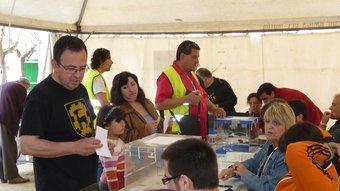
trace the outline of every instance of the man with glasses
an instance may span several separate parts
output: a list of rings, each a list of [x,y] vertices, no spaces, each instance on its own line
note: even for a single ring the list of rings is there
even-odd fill
[[[95,150],[101,147],[100,141],[94,138],[93,121],[95,115],[85,88],[81,83],[86,69],[87,55],[87,50],[85,44],[81,39],[71,36],[62,36],[55,44],[53,50],[53,60],[51,61],[53,73],[33,88],[27,98],[24,108],[22,124],[20,131],[20,143],[22,153],[34,156],[33,163],[34,161],[35,182],[36,190],[79,190],[92,184],[96,183],[96,175],[98,160]]]
[[[162,179],[163,184],[166,185],[170,189],[178,191],[197,190],[213,191],[218,190],[218,171],[217,160],[216,155],[213,149],[206,143],[199,139],[191,138],[178,141],[168,146],[162,154],[162,158],[165,162],[164,176]]]
[[[171,111],[174,115],[191,116],[196,117],[199,123],[200,127],[194,127],[196,128],[200,128],[200,134],[203,138],[207,138],[207,110],[211,111],[216,117],[225,117],[225,112],[223,109],[216,106],[208,99],[207,94],[203,89],[200,84],[197,77],[194,73],[199,65],[199,55],[200,47],[193,41],[186,40],[181,43],[177,49],[176,58],[172,65],[167,68],[159,77],[157,80],[156,105],[156,109],[161,110],[165,110],[165,114],[170,116]],[[174,123],[172,130],[173,133],[181,133],[181,131],[178,123]]]

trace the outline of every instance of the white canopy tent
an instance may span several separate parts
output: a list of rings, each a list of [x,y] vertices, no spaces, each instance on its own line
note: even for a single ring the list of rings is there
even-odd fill
[[[156,37],[139,38],[137,37],[121,37],[103,36],[91,37],[86,43],[91,53],[98,47],[104,47],[111,50],[114,65],[109,73],[104,73],[104,76],[110,85],[115,74],[124,71],[129,71],[135,73],[138,77],[141,85],[150,99],[154,100],[156,89],[156,82],[157,78],[164,68],[174,60],[177,47],[182,40],[189,39],[198,43],[201,47],[200,56],[200,63],[201,67],[205,67],[212,71],[215,76],[225,79],[230,83],[238,97],[238,103],[236,109],[239,111],[246,111],[247,107],[246,102],[246,98],[249,93],[256,91],[260,84],[264,82],[271,82],[278,87],[288,87],[300,90],[308,95],[322,110],[326,110],[330,105],[333,98],[334,94],[339,93],[340,87],[340,66],[339,62],[340,58],[340,33],[303,34],[290,33],[286,34],[279,33],[267,34],[260,36],[242,35],[238,36],[198,37],[186,37],[180,36],[164,38]]]
[[[274,0],[71,0],[0,0],[0,24],[7,25],[10,23],[14,26],[26,27],[46,30],[83,33],[177,33],[210,32],[254,31],[317,28],[332,28],[340,26],[340,0],[286,0],[282,1]]]
[[[54,31],[76,33],[88,33],[82,36],[85,40],[90,34],[115,34],[117,35],[94,35],[86,41],[89,51],[89,60],[92,53],[96,48],[102,47],[110,49],[114,63],[110,72],[104,74],[109,86],[115,74],[125,70],[133,72],[139,77],[141,85],[146,92],[147,97],[153,100],[155,95],[157,77],[164,68],[173,61],[177,45],[183,40],[188,38],[197,42],[201,47],[200,65],[214,71],[214,75],[226,79],[234,89],[238,97],[237,111],[246,111],[246,96],[251,92],[255,91],[262,82],[269,81],[280,87],[290,87],[303,91],[323,110],[327,109],[335,93],[339,93],[340,69],[339,59],[340,45],[340,32],[303,34],[296,32],[259,33],[247,33],[247,32],[295,30],[300,29],[325,29],[340,27],[340,0],[288,0],[284,1],[266,0],[132,0],[74,0],[70,1],[62,0],[55,1],[45,0],[0,0],[0,24]],[[164,34],[172,33],[181,35],[155,36],[121,36],[116,34]],[[187,33],[220,33],[217,35],[183,36]],[[238,35],[222,35],[230,32],[246,32]]]

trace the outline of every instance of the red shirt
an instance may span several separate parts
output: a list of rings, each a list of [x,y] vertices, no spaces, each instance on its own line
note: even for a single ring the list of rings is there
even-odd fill
[[[322,118],[322,114],[323,115],[320,109],[303,93],[299,91],[294,89],[284,88],[277,88],[277,89],[275,92],[275,97],[283,99],[287,101],[294,100],[301,100],[305,102],[308,110],[307,113],[307,121],[308,121],[318,126]]]
[[[201,133],[202,137],[206,137],[207,135],[207,108],[205,100],[206,100],[207,96],[207,94],[203,89],[200,84],[192,74],[190,71],[190,73],[185,71],[175,60],[172,65],[176,71],[180,76],[182,81],[188,92],[195,91],[193,90],[198,90],[200,91],[202,96],[202,100],[199,105],[189,105],[189,115],[198,116],[199,116],[199,119],[201,127]],[[162,102],[167,99],[172,98],[173,92],[173,90],[170,82],[167,76],[163,73],[162,73],[157,80],[157,87],[156,98],[155,102],[158,103]]]
[[[20,119],[22,114],[27,92],[25,88],[23,86],[16,82],[8,82],[1,85],[0,88],[0,123],[4,125],[8,128],[9,128],[12,133],[13,136],[16,136],[18,131]]]

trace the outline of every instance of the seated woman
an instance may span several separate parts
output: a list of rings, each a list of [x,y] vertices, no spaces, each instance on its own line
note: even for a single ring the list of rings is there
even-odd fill
[[[284,162],[284,156],[282,152],[278,150],[279,137],[290,127],[295,124],[295,116],[290,106],[285,102],[273,102],[266,110],[264,115],[265,129],[265,134],[268,141],[261,148],[252,158],[242,162],[243,163],[237,162],[230,167],[221,171],[219,175],[220,179],[227,179],[238,174],[241,178],[241,180],[249,190],[262,191],[273,191],[277,183],[287,172],[287,168]]]
[[[302,122],[293,126],[284,133],[280,139],[279,144],[279,150],[285,154],[285,160],[289,170],[289,173],[283,178],[279,182],[276,187],[275,191],[307,191],[318,190],[337,191],[339,188],[339,183],[337,173],[332,161],[333,152],[329,148],[323,145],[324,139],[320,129],[308,122]]]
[[[249,108],[247,112],[246,113],[247,115],[255,117],[260,117],[261,109],[262,105],[262,101],[259,96],[255,93],[250,93],[247,98],[247,103],[249,106]]]
[[[126,143],[145,137],[156,132],[162,132],[162,121],[153,104],[149,99],[145,98],[145,94],[139,85],[137,76],[129,72],[121,72],[115,76],[112,83],[111,96],[111,102],[125,112],[126,116],[125,118],[126,126],[124,134],[120,138]]]

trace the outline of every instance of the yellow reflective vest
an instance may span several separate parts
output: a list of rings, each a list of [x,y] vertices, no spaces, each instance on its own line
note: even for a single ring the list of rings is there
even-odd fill
[[[173,90],[173,93],[172,98],[178,98],[182,97],[186,95],[187,90],[182,81],[180,76],[174,68],[173,66],[169,66],[164,72],[164,73],[167,77],[169,80]],[[189,105],[180,105],[170,110],[176,115],[188,115],[189,113]],[[178,123],[174,122],[172,128],[172,132],[175,133],[180,133],[180,129]],[[171,116],[170,112],[167,109],[165,112],[166,117],[167,116]]]
[[[94,94],[93,89],[93,81],[95,77],[100,76],[103,80],[105,84],[106,92],[105,91],[108,100],[110,100],[109,90],[108,89],[104,79],[102,76],[101,73],[96,70],[89,69],[91,70],[88,70],[84,77],[83,82],[82,82],[85,87],[87,91],[92,105],[97,112],[95,113],[97,113],[101,106],[99,102]]]

